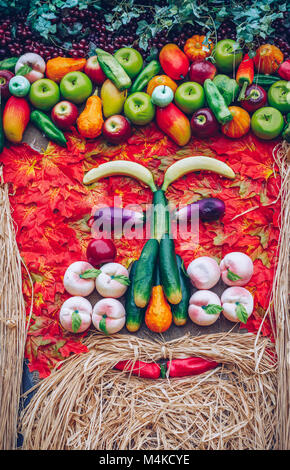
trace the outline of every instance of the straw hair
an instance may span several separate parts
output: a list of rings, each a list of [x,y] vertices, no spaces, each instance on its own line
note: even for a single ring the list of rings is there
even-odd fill
[[[166,343],[141,339],[135,336],[117,335],[109,338],[96,332],[85,340],[90,352],[64,361],[61,368],[53,371],[50,377],[42,381],[39,388],[22,417],[22,431],[24,435],[24,449],[58,450],[63,449],[106,450],[148,449],[152,450],[199,449],[269,449],[273,446],[276,424],[276,378],[275,365],[270,352],[274,346],[264,337],[255,346],[255,334],[227,334],[223,333],[193,337],[189,335]],[[175,379],[144,379],[111,369],[121,359],[138,359],[148,362],[166,358],[179,358],[194,355],[212,359],[223,363],[216,369],[198,376]]]
[[[0,222],[0,341],[0,395],[1,399],[0,404],[0,446],[1,450],[8,450],[15,449],[17,444],[17,428],[18,412],[20,399],[23,364],[26,336],[26,319],[25,306],[22,291],[21,259],[16,242],[14,229],[10,210],[8,185],[3,183],[2,170],[2,166],[0,169],[0,199],[1,203]]]

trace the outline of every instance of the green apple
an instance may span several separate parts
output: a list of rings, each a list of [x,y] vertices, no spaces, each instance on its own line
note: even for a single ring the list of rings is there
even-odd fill
[[[114,57],[120,64],[124,69],[130,78],[133,78],[138,75],[141,70],[143,66],[143,59],[140,53],[136,49],[128,47],[123,47],[115,52]]]
[[[256,136],[262,139],[266,140],[270,140],[276,138],[282,131],[284,126],[284,122],[283,117],[280,111],[272,107],[262,107],[255,111],[251,119],[251,126],[252,130]]]
[[[65,75],[62,79],[60,83],[60,90],[62,95],[64,99],[68,100],[76,104],[80,104],[84,102],[92,93],[93,87],[92,82],[87,75],[80,71],[72,71]]]
[[[243,54],[238,43],[231,39],[225,39],[218,42],[215,47],[213,52],[213,56],[216,62],[215,64],[221,73],[229,73],[233,71],[239,65],[242,60]]]
[[[128,97],[124,105],[124,112],[126,117],[134,124],[139,125],[143,125],[147,124],[152,121],[155,115],[155,108],[151,101],[151,96],[146,93],[142,92],[136,92]]]
[[[49,79],[44,78],[35,81],[30,87],[29,96],[30,101],[34,107],[41,110],[46,111],[50,110],[60,99],[60,93],[59,86],[53,81]]]
[[[290,111],[290,82],[285,80],[280,80],[273,84],[272,84],[268,91],[268,101],[271,106],[279,110],[281,113],[286,114]]]
[[[203,88],[199,83],[195,82],[185,82],[179,86],[176,90],[175,95],[175,102],[178,107],[185,113],[190,114],[203,107],[205,102],[205,94]]]

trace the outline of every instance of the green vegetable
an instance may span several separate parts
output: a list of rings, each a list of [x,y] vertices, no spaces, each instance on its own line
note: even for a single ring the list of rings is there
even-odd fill
[[[206,79],[204,83],[204,89],[206,96],[207,101],[210,108],[213,112],[216,118],[220,124],[224,124],[232,120],[233,116],[227,106],[224,98],[213,81],[210,79]]]
[[[156,60],[152,60],[139,74],[134,82],[130,92],[131,93],[142,91],[151,79],[153,77],[159,73],[161,68],[160,63]]]
[[[236,80],[230,78],[226,75],[222,74],[220,74],[215,77],[214,76],[213,82],[216,86],[222,95],[224,99],[227,106],[228,106],[233,102],[234,102],[238,94],[239,90],[239,86]]]
[[[44,133],[46,137],[62,146],[66,146],[67,141],[62,131],[55,126],[55,125],[47,115],[41,111],[37,110],[33,110],[30,117],[32,123],[42,132]]]
[[[3,127],[2,120],[2,102],[1,91],[0,93],[0,155],[3,152],[5,139]]]
[[[107,52],[101,49],[97,48],[96,51],[98,59],[100,66],[104,73],[114,84],[120,91],[122,91],[130,87],[132,83],[130,78],[127,74],[124,69],[120,64],[115,58],[114,56]]]
[[[131,332],[135,332],[139,330],[145,313],[145,309],[139,307],[135,304],[133,291],[134,289],[134,283],[138,261],[134,261],[131,267],[129,276],[130,284],[126,292],[125,304],[126,318],[126,325],[127,329]]]
[[[236,303],[236,314],[239,320],[243,323],[247,323],[248,317],[247,311],[245,307],[241,303],[237,302]]]
[[[159,241],[162,237],[164,233],[169,233],[170,221],[169,212],[167,206],[167,201],[163,190],[159,189],[159,190],[155,191],[153,197],[153,213],[151,225],[153,229],[152,232],[152,236]]]
[[[13,74],[15,70],[15,66],[18,60],[18,57],[13,57],[5,59],[1,61],[0,62],[0,70],[8,70],[13,72]]]
[[[159,260],[161,283],[166,297],[168,301],[172,304],[178,304],[182,299],[181,282],[176,258],[174,242],[169,233],[165,233],[162,237],[160,241],[159,256]]]
[[[180,326],[184,325],[187,321],[188,313],[189,300],[191,295],[190,284],[191,286],[190,280],[186,272],[184,267],[184,263],[182,259],[179,255],[176,255],[177,266],[178,268],[180,280],[181,287],[182,297],[181,301],[177,304],[171,305],[171,309],[173,317],[173,321],[175,325]]]
[[[150,299],[154,280],[154,272],[158,254],[159,248],[159,242],[155,239],[149,239],[145,244],[141,253],[137,266],[134,280],[133,291],[135,304],[139,307],[142,308],[146,307]]]
[[[281,78],[277,76],[256,74],[258,75],[254,75],[253,84],[262,86],[263,87],[267,88],[278,81],[282,79]]]
[[[288,142],[290,142],[290,113],[288,113],[286,118],[287,120],[287,122],[284,128],[282,135],[283,139],[287,141]]]

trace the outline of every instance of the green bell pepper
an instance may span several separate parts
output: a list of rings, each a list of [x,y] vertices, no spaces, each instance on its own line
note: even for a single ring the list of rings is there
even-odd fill
[[[111,80],[118,89],[118,90],[122,91],[129,88],[132,83],[130,78],[120,63],[116,60],[114,56],[107,52],[101,49],[97,48],[96,52],[100,66],[105,75]]]
[[[140,91],[142,91],[151,79],[152,78],[160,72],[161,68],[160,63],[156,60],[151,60],[153,61],[149,62],[139,74],[134,82],[132,87],[130,91],[130,93],[134,93]]]
[[[204,83],[204,89],[208,105],[214,114],[216,118],[220,124],[224,124],[232,120],[233,117],[226,103],[224,98],[220,92],[217,87],[211,79],[206,79]]]
[[[30,118],[32,123],[42,132],[43,132],[46,137],[62,146],[66,147],[67,141],[62,131],[59,129],[57,127],[46,114],[39,110],[35,110],[31,112]]]
[[[5,59],[1,61],[0,62],[0,70],[8,70],[13,72],[13,74],[15,70],[15,66],[18,61],[18,57],[13,57]]]
[[[228,106],[233,102],[234,102],[238,94],[239,90],[239,86],[236,80],[230,78],[226,75],[222,74],[220,74],[215,77],[214,76],[213,82],[216,86],[222,95],[224,99],[227,106]]]

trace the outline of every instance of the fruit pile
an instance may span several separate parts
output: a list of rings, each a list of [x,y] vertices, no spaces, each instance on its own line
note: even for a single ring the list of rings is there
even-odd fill
[[[207,138],[221,132],[229,138],[241,138],[251,129],[258,138],[269,140],[282,135],[289,142],[290,126],[290,60],[285,60],[282,51],[274,45],[264,44],[257,49],[254,56],[244,53],[233,39],[222,39],[215,44],[203,35],[194,35],[185,41],[183,50],[175,43],[166,44],[161,48],[158,60],[154,59],[145,64],[139,50],[129,47],[121,47],[114,54],[98,47],[88,59],[84,57],[63,57],[53,53],[51,58],[46,62],[39,53],[30,52],[18,57],[10,57],[0,62],[0,81],[3,115],[3,131],[1,135],[1,148],[4,146],[4,135],[9,142],[20,143],[29,120],[50,139],[61,145],[66,145],[66,138],[63,132],[75,125],[82,137],[90,139],[103,135],[109,143],[118,144],[128,139],[134,126],[146,125],[154,119],[161,130],[180,146],[187,145],[192,135]],[[81,112],[78,106],[83,104],[84,108]]]

